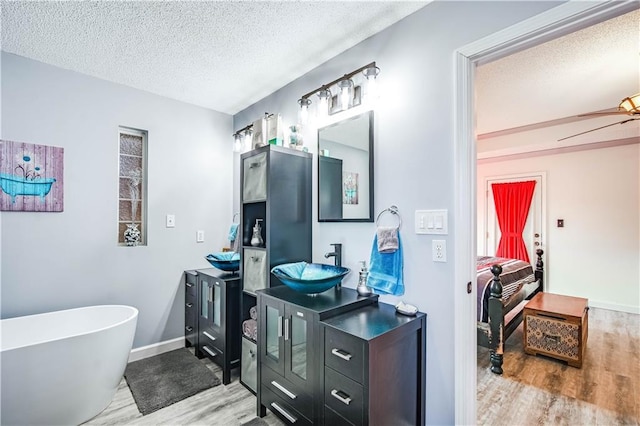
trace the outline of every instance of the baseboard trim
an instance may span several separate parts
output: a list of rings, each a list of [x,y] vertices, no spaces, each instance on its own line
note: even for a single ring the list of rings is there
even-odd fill
[[[590,299],[588,303],[590,307],[598,308],[616,311],[629,313],[636,314],[640,314],[640,306],[624,305],[594,300]]]
[[[149,345],[133,349],[130,353],[129,357],[128,362],[131,362],[146,358],[180,348],[185,346],[185,341],[184,337],[177,338]]]

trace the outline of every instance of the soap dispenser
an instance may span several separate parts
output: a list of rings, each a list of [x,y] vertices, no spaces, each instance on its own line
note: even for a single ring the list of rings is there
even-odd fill
[[[256,222],[253,228],[253,232],[252,237],[250,243],[253,246],[262,246],[264,242],[263,241],[261,234],[261,227],[260,222],[264,219],[256,219]]]
[[[370,296],[372,293],[371,289],[367,285],[368,275],[369,273],[366,265],[366,261],[360,261],[361,265],[361,269],[359,273],[359,278],[357,287],[357,291],[360,296]]]

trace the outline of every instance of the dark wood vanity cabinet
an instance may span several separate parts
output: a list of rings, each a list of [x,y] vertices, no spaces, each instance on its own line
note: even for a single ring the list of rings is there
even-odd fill
[[[200,358],[206,356],[221,367],[223,374],[222,382],[226,385],[230,382],[230,370],[240,365],[240,318],[239,314],[240,298],[240,280],[238,275],[228,273],[212,268],[185,271],[185,346],[195,346],[195,356]]]
[[[258,291],[259,338],[258,343],[258,375],[257,410],[259,416],[264,416],[267,408],[288,424],[322,424],[323,412],[323,390],[324,374],[322,349],[321,320],[376,303],[378,296],[361,297],[354,290],[346,288],[339,289],[335,288],[315,296],[309,295],[294,291],[284,285]]]
[[[413,317],[397,314],[393,306],[379,303],[321,321],[320,337],[323,342],[322,359],[323,377],[324,425],[421,425],[425,424],[426,314],[420,313]]]
[[[196,347],[196,356],[201,357],[197,348],[198,326],[197,312],[198,308],[197,275],[197,271],[185,271],[185,347]]]

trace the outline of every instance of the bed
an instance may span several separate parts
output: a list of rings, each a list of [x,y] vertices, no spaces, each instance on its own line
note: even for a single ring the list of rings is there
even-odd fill
[[[477,305],[478,309],[477,328],[477,340],[479,345],[490,349],[491,372],[502,375],[503,353],[504,343],[521,322],[524,305],[537,293],[543,291],[543,250],[539,249],[535,251],[537,256],[535,267],[528,263],[520,260],[485,256],[477,256]]]

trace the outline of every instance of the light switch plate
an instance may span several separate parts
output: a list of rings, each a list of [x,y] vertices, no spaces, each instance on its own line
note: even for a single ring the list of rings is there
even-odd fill
[[[204,242],[204,238],[205,238],[204,234],[204,230],[198,230],[197,233],[196,238],[196,242],[201,243],[199,242]]]
[[[419,234],[448,235],[448,211],[446,210],[415,210],[415,233]]]

